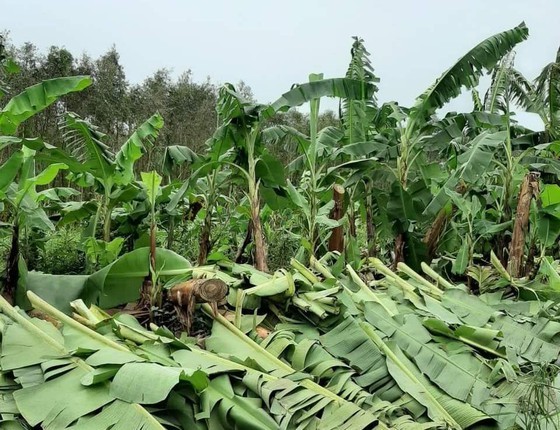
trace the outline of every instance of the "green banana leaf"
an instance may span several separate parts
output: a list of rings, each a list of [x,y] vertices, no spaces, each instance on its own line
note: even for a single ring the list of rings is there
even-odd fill
[[[87,303],[94,303],[103,308],[109,308],[132,302],[138,299],[140,295],[140,288],[145,277],[149,275],[149,247],[137,249],[120,257],[114,262],[90,276],[87,280],[83,294],[81,298]],[[172,251],[161,248],[156,248],[156,257],[155,273],[164,280],[168,278],[190,272],[192,268],[189,261]]]
[[[88,76],[76,76],[72,77],[65,77],[46,80],[40,83],[27,88],[21,93],[11,99],[0,112],[0,133],[9,135],[14,134],[21,123],[37,113],[45,109],[64,95],[74,92],[81,91],[92,84],[92,79]]]

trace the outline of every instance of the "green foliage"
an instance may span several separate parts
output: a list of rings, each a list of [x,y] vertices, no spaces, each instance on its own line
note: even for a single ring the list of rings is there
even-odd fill
[[[27,242],[24,238],[24,245],[23,255],[27,262],[30,269],[52,274],[63,274],[74,275],[83,273],[85,266],[85,254],[80,251],[81,243],[81,229],[76,226],[71,226],[58,229],[53,232],[48,232],[42,237],[38,241],[32,240],[28,247],[38,247],[38,254],[35,261],[29,258],[26,249],[28,249]]]
[[[0,133],[9,135],[14,134],[20,124],[34,115],[43,110],[56,101],[62,96],[72,92],[80,91],[88,87],[92,82],[91,78],[87,76],[78,76],[74,77],[62,78],[48,80],[30,87],[18,95],[14,97],[4,106],[0,112]]]
[[[62,324],[59,328],[25,316],[0,297],[2,420],[47,428],[283,428],[287,429],[386,428],[549,428],[558,416],[556,399],[560,288],[560,215],[558,123],[558,57],[532,83],[515,70],[513,48],[529,36],[523,24],[488,38],[466,53],[408,108],[377,100],[378,81],[363,40],[355,37],[346,77],[328,79],[314,73],[270,104],[257,104],[246,85],[195,85],[187,73],[174,82],[166,70],[131,88],[114,49],[94,62],[75,62],[69,52],[54,47],[42,61],[49,73],[77,75],[34,83],[28,62],[19,72],[0,43],[0,94],[20,92],[0,110],[0,194],[2,243],[6,249],[5,296],[23,309],[34,307]],[[215,320],[202,350],[187,335],[177,339],[167,328],[154,326],[154,315],[164,315],[173,327],[191,324],[198,292],[169,289],[186,280],[219,278],[230,288],[224,306],[231,311],[227,318],[206,303],[204,326]],[[438,114],[464,88],[472,90],[475,112]],[[538,114],[544,121],[543,131],[528,130],[515,120],[512,105]],[[340,98],[340,118],[319,111],[322,97]],[[342,252],[329,252],[329,238],[335,228],[345,234]],[[478,84],[484,73],[490,74],[490,86],[484,93]],[[333,187],[343,187],[343,202],[333,200]],[[110,317],[99,308],[122,308],[123,313]],[[35,59],[31,45],[17,55]],[[293,109],[309,102],[308,116]],[[147,318],[144,327],[127,313]],[[86,77],[93,70],[95,85]]]
[[[519,43],[526,39],[529,34],[526,24],[522,23],[520,25],[510,30],[494,35],[478,44],[449,69],[424,93],[418,99],[411,112],[412,122],[423,121],[433,113],[451,99],[459,95],[463,87],[470,89],[477,85],[478,81],[484,70],[490,70]]]
[[[91,267],[104,267],[115,261],[121,252],[124,242],[123,238],[118,237],[109,242],[98,240],[92,237],[90,237],[85,240],[83,244],[85,251],[86,257]]]

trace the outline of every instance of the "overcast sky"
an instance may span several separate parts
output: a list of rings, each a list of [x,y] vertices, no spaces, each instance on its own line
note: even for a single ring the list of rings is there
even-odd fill
[[[216,83],[244,81],[251,87],[259,102],[272,102],[294,83],[305,82],[310,72],[323,72],[326,77],[344,76],[353,35],[364,38],[377,74],[381,79],[379,101],[395,100],[407,106],[444,71],[469,49],[483,39],[525,21],[531,36],[517,48],[516,65],[528,78],[534,78],[543,66],[554,58],[560,42],[560,0],[470,0],[466,1],[420,0],[287,0],[275,1],[253,0],[94,0],[0,0],[0,30],[8,29],[15,45],[31,40],[43,51],[52,45],[64,46],[76,55],[86,52],[97,57],[115,44],[130,83],[138,83],[159,68],[169,68],[176,75],[191,68],[195,80],[202,80],[209,76]],[[469,108],[471,103],[465,97],[450,106],[456,109]]]

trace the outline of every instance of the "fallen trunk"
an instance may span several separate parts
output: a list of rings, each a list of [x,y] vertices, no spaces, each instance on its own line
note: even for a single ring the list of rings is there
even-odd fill
[[[530,172],[525,177],[520,188],[512,236],[509,248],[509,258],[507,266],[508,273],[513,277],[520,277],[524,275],[523,264],[523,260],[525,248],[525,238],[528,228],[531,203],[532,197],[537,197],[539,192],[539,174],[535,172]]]
[[[345,192],[344,187],[336,183],[333,187],[333,196],[334,206],[330,213],[330,219],[338,221],[344,216],[344,196]],[[338,226],[333,228],[330,235],[328,247],[329,251],[337,251],[341,253],[344,251],[344,232],[342,226]]]
[[[171,288],[168,294],[168,298],[173,304],[177,313],[178,317],[186,332],[189,333],[191,328],[196,303],[209,303],[212,307],[215,313],[217,312],[217,304],[226,298],[228,291],[228,287],[222,280],[216,279],[194,279],[178,284]]]

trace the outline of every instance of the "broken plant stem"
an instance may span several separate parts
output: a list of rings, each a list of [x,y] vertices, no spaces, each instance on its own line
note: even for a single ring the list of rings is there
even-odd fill
[[[78,315],[82,318],[88,321],[89,323],[94,325],[102,321],[85,305],[85,303],[80,299],[70,302],[70,306],[74,309],[75,313],[74,315]]]
[[[324,279],[335,279],[334,275],[330,272],[330,270],[315,257],[311,255],[310,260],[310,266],[326,278]]]
[[[237,288],[237,293],[235,307],[235,318],[234,322],[236,327],[240,328],[241,324],[242,311],[245,299],[246,296],[255,295],[262,297],[272,296],[284,293],[285,297],[292,297],[295,292],[295,286],[293,277],[291,273],[283,270],[284,275],[279,276],[276,274],[270,279],[255,286],[247,289]]]
[[[56,349],[66,354],[66,349],[55,339],[45,332],[44,332],[29,319],[24,316],[9,303],[4,297],[0,295],[0,310],[13,321],[21,325],[26,330],[42,339]]]
[[[421,285],[428,289],[429,293],[437,298],[441,298],[442,294],[443,294],[441,290],[421,276],[404,263],[400,262],[402,263],[398,263],[397,268],[400,272],[404,273],[412,279],[413,279]]]
[[[498,272],[500,275],[502,277],[510,282],[513,282],[513,278],[503,265],[500,260],[495,254],[492,250],[491,253],[491,262],[494,267]]]
[[[72,316],[73,319],[77,321],[81,324],[93,330],[96,328],[96,324],[88,319],[79,314],[75,313],[73,313]]]
[[[297,296],[293,296],[292,301],[293,305],[307,312],[311,312],[316,315],[321,319],[325,319],[328,315],[326,311],[326,307],[324,308],[319,304],[312,301],[306,300],[303,298]]]
[[[313,284],[319,283],[320,279],[312,272],[300,262],[296,259],[292,258],[290,262],[291,266],[295,269],[310,282]]]
[[[403,364],[396,355],[385,343],[370,324],[365,322],[361,322],[360,325],[365,333],[371,339],[387,358],[391,360],[394,364],[398,366],[405,375],[418,386],[422,386],[423,385],[413,373],[405,366]],[[446,423],[450,425],[451,428],[457,429],[461,429],[461,427],[440,403],[433,396],[428,390],[424,390],[423,395],[430,399],[431,403],[438,409],[440,415],[445,419]]]
[[[228,290],[227,284],[218,278],[201,279],[191,279],[174,285],[168,292],[168,298],[174,306],[178,316],[179,320],[188,334],[190,330],[195,310],[196,302],[207,303],[211,303],[215,312],[217,312],[217,303],[222,301],[227,296]]]
[[[445,288],[446,289],[451,289],[456,288],[458,287],[452,284],[432,269],[429,265],[422,261],[421,265],[422,271],[436,282],[436,286],[441,286]]]
[[[124,346],[117,343],[81,324],[55,308],[31,291],[27,291],[27,296],[33,307],[42,311],[46,314],[66,325],[73,328],[82,333],[104,344],[109,347],[122,351],[129,351],[129,349]]]
[[[396,315],[388,308],[384,304],[373,290],[367,286],[363,280],[359,276],[350,265],[347,265],[346,268],[350,276],[354,283],[358,285],[363,292],[374,301],[381,305],[390,316]]]
[[[273,355],[261,346],[252,340],[220,314],[214,316],[211,309],[208,304],[203,304],[202,308],[205,313],[210,316],[216,321],[237,336],[240,340],[259,353],[264,355],[267,359],[271,361],[279,368],[291,374],[296,372],[295,370],[284,362]],[[301,385],[308,389],[334,401],[343,406],[350,403],[331,391],[308,379],[301,380]]]
[[[245,292],[242,288],[238,288],[237,291],[235,306],[235,310],[234,323],[236,328],[241,328],[242,314],[243,303],[244,303],[246,293]]]
[[[403,279],[391,270],[384,265],[379,259],[375,258],[370,258],[369,261],[378,272],[384,275],[387,280],[392,281],[393,284],[402,289],[404,293],[409,295],[417,299],[421,298],[416,294],[416,287]],[[418,286],[418,289],[423,291],[436,298],[441,298],[441,290],[432,288],[426,291]]]

